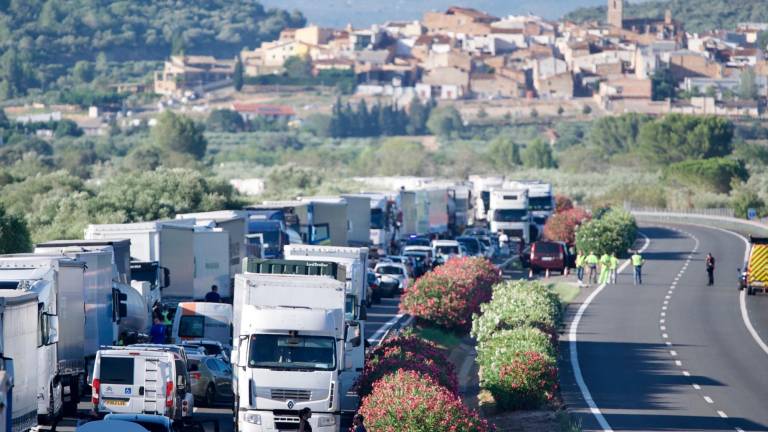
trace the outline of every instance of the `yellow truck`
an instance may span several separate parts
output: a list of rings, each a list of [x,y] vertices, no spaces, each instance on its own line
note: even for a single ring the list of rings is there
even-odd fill
[[[741,274],[740,285],[740,290],[746,289],[748,295],[753,295],[757,293],[768,293],[768,237],[750,237],[750,251],[748,261],[744,270]]]

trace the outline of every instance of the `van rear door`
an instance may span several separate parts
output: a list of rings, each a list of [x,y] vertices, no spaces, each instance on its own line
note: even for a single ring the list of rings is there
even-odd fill
[[[137,374],[137,363],[143,363],[140,358],[128,355],[101,355],[99,369],[101,411],[120,413],[141,413],[140,408],[136,399],[140,397],[140,386]]]

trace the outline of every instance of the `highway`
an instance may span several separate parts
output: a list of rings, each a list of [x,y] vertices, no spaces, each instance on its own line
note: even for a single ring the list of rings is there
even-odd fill
[[[746,245],[742,239],[730,233],[711,228],[680,226],[644,226],[641,230],[647,238],[643,286],[633,286],[631,265],[620,274],[618,285],[608,285],[594,296],[594,289],[585,290],[569,310],[565,335],[561,339],[561,376],[563,395],[566,405],[575,412],[585,431],[621,430],[626,431],[768,431],[768,347],[761,346],[768,338],[768,297],[746,296],[737,291],[737,269],[743,266]],[[704,263],[707,252],[712,252],[717,261],[714,286],[708,286]]]

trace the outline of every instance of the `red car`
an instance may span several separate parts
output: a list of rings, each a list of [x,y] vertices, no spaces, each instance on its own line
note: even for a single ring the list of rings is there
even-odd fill
[[[538,241],[531,244],[530,261],[530,268],[533,273],[540,271],[559,271],[563,276],[568,268],[568,249],[564,242],[546,241]]]

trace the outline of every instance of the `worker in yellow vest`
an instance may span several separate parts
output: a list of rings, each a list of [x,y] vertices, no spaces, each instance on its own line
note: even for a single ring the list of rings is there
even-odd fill
[[[619,261],[615,253],[611,253],[610,257],[609,268],[610,273],[609,276],[609,281],[612,285],[617,283],[617,273]]]
[[[644,263],[644,260],[640,252],[636,250],[631,257],[631,261],[634,268],[634,285],[642,285],[642,267]]]
[[[597,268],[599,261],[598,257],[596,256],[594,252],[590,252],[585,259],[586,264],[589,270],[588,278],[589,284],[597,284]]]
[[[610,265],[610,255],[607,253],[603,253],[599,259],[600,269],[600,277],[599,284],[609,283]]]
[[[583,285],[584,270],[586,258],[583,251],[579,250],[575,260],[575,264],[577,275],[577,279],[580,286]]]

